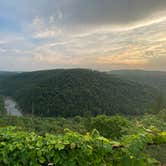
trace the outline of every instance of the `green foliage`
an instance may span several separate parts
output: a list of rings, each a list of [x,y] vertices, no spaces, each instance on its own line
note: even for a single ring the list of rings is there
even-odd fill
[[[0,115],[5,115],[6,113],[5,108],[4,101],[3,97],[0,96]]]
[[[153,129],[156,128],[160,129],[162,131],[166,131],[166,110],[164,109],[162,110],[157,114],[150,115],[148,114],[144,116],[139,119],[139,122],[146,128],[148,127]],[[145,150],[145,152],[154,158],[158,160],[162,163],[165,164],[166,162],[166,144],[161,144],[163,145],[156,145],[148,146]]]
[[[120,76],[122,78],[123,78],[137,82],[143,84],[153,87],[160,91],[162,93],[166,95],[166,72],[162,71],[151,71],[135,70],[116,70],[118,71],[114,70],[116,71],[111,71],[110,74],[112,74]]]
[[[166,129],[166,110],[164,109],[162,110],[157,114],[153,115],[155,114],[147,114],[142,117],[138,119],[144,126],[146,128],[152,126],[150,127],[155,127],[161,130],[161,131],[165,131]]]
[[[114,114],[125,114],[132,115],[141,114],[145,112],[150,109],[152,104],[158,95],[158,93],[152,88],[130,81],[126,80],[101,72],[94,71],[82,69],[73,69],[69,70],[58,70],[44,71],[32,72],[17,74],[6,79],[1,81],[3,94],[9,96],[13,97],[17,102],[23,112],[27,114],[34,114],[38,116],[55,116],[72,117],[77,115],[84,116],[85,112],[90,112],[91,115],[95,116],[99,114],[113,115]]]
[[[166,101],[164,99],[163,95],[159,95],[156,99],[156,100],[153,105],[154,105],[152,108],[152,113],[155,114],[162,110],[162,108],[163,110],[166,105]]]
[[[4,165],[13,166],[13,165],[20,166],[25,165],[34,166],[47,165],[52,163],[52,165],[59,166],[112,166],[149,166],[154,165],[157,161],[148,157],[144,154],[142,150],[149,144],[157,144],[166,143],[166,132],[157,132],[153,133],[153,131],[140,133],[137,135],[133,135],[127,136],[120,142],[116,142],[105,138],[99,135],[99,133],[95,130],[90,134],[82,135],[67,129],[65,135],[53,135],[47,134],[44,136],[40,136],[33,133],[24,132],[18,131],[14,127],[10,128],[0,128],[0,165]]]
[[[2,93],[4,84],[3,85],[3,81],[17,74],[18,73],[12,72],[0,71],[0,93]]]
[[[102,135],[107,138],[115,138],[119,139],[122,135],[126,134],[126,132],[130,125],[129,121],[125,118],[121,116],[117,116],[109,117],[105,115],[100,115],[94,118],[92,118],[91,123],[91,128],[94,129],[94,128],[98,130],[101,134]]]
[[[145,153],[150,154],[148,155],[152,157],[153,158],[154,158],[159,161],[164,165],[166,162],[166,144],[163,144],[159,145],[153,145],[149,146],[145,149]]]
[[[21,131],[34,132],[43,137],[47,133],[57,135],[61,135],[65,134],[64,129],[69,128],[70,130],[84,134],[91,131],[93,136],[98,135],[98,132],[92,130],[95,128],[100,131],[101,135],[115,140],[122,141],[121,144],[126,144],[128,138],[134,140],[140,137],[140,133],[145,136],[145,128],[150,128],[150,130],[146,131],[150,133],[155,134],[159,132],[156,127],[162,131],[166,131],[166,123],[165,110],[161,110],[159,114],[153,115],[146,115],[139,117],[133,117],[125,118],[121,116],[113,116],[109,117],[105,115],[94,117],[89,116],[91,115],[86,115],[86,117],[79,117],[79,116],[72,118],[48,118],[34,117],[32,118],[28,117],[24,117],[0,116],[0,126],[11,126],[9,125],[17,126],[17,130]],[[166,158],[165,153],[166,155],[165,146],[163,145],[157,145],[153,144],[153,145],[149,144],[149,146],[145,146],[143,155],[147,156],[147,154],[152,157],[162,162],[163,164],[166,163]],[[133,148],[135,143],[133,141]]]
[[[70,130],[80,132],[78,133],[83,133],[87,132],[87,131],[84,125],[84,119],[80,117],[77,117],[72,119],[68,118],[69,119],[61,118],[51,118],[33,117],[34,118],[27,117],[23,117],[5,116],[0,116],[0,127],[15,126],[20,130],[31,132],[35,132],[39,134],[39,135],[43,135],[47,133],[54,134],[63,134],[65,128],[69,128]]]
[[[57,118],[27,117],[20,117],[0,116],[0,127],[13,125],[17,128],[0,128],[0,165],[12,166],[33,165],[41,165],[45,166],[49,164],[60,166],[80,166],[112,166],[144,166],[159,165],[155,158],[162,163],[166,163],[165,149],[166,141],[166,111],[163,104],[165,101],[162,95],[152,88],[148,87],[149,85],[161,92],[164,88],[165,84],[165,80],[164,73],[154,73],[160,76],[144,72],[139,75],[129,73],[129,78],[125,76],[128,80],[123,79],[122,74],[120,77],[89,70],[76,69],[72,70],[62,70],[44,71],[25,73],[0,73],[0,93],[13,97],[18,103],[25,114],[44,116],[61,116],[69,118],[55,117]],[[121,116],[111,116],[115,114],[139,115],[146,112],[154,114],[147,114],[138,117],[134,116],[129,116],[125,118]],[[0,114],[4,114],[4,103],[3,98],[0,98]],[[154,84],[154,78],[158,83]],[[99,114],[107,114],[105,115],[95,116]],[[64,131],[65,128],[69,128],[69,130]],[[150,108],[153,112],[147,111]],[[138,80],[139,83],[134,83]],[[92,134],[85,134],[88,132]]]

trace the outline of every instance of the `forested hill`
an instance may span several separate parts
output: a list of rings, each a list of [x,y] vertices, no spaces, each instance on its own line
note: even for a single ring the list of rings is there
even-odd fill
[[[0,95],[2,90],[3,89],[2,84],[1,82],[6,79],[8,79],[8,78],[17,74],[19,73],[17,72],[12,72],[4,71],[0,71]]]
[[[12,72],[4,71],[0,71],[0,79],[5,78],[3,77],[8,77],[14,75],[19,73],[17,72]]]
[[[162,93],[165,95],[166,95],[166,72],[160,71],[151,71],[135,70],[114,70],[116,71],[112,71],[108,73],[113,74],[120,76],[122,78],[123,78],[137,82],[143,84],[153,87],[157,89]]]
[[[34,72],[30,72],[18,74],[1,81],[1,89],[3,94],[5,95],[14,97],[18,103],[24,113],[33,114],[40,116],[58,116],[71,117],[77,115],[83,115],[87,113],[87,112],[93,115],[102,114],[104,113],[108,115],[117,114],[126,114],[130,115],[141,114],[146,111],[153,106],[158,95],[157,91],[147,86],[123,79],[101,72],[83,69],[69,69],[63,70],[40,71]]]
[[[17,74],[19,73],[17,72],[12,72],[4,71],[0,71],[0,81],[4,79],[8,78]]]

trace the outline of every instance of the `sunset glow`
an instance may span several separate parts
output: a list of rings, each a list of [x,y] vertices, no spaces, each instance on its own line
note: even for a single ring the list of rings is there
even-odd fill
[[[97,0],[90,2],[87,0],[83,2],[80,0],[64,0],[60,1],[56,0],[41,0],[31,1],[18,0],[8,1],[0,0],[0,70],[32,70],[58,68],[90,68],[102,70],[125,69],[129,68],[155,70],[166,70],[166,0],[160,0],[160,3],[155,0],[142,0],[138,2],[138,0],[134,0],[129,5],[127,0],[119,0],[115,1],[105,0],[101,2]],[[101,12],[97,12],[100,8]],[[133,10],[128,10],[130,8]]]

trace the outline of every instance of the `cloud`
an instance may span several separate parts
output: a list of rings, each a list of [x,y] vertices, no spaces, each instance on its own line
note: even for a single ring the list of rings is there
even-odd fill
[[[62,27],[71,28],[77,28],[78,26],[79,31],[81,27],[85,29],[91,27],[111,25],[112,27],[121,25],[125,26],[140,22],[140,21],[145,20],[149,17],[149,20],[155,19],[155,17],[160,17],[165,16],[166,6],[166,0],[101,0],[57,0],[17,0],[9,1],[1,0],[1,7],[0,5],[1,16],[15,20],[23,24],[32,20],[37,16],[41,17],[45,19],[50,23],[55,24]]]
[[[166,0],[89,0],[31,0],[27,1],[23,0],[15,0],[11,1],[7,0],[1,0],[0,11],[0,18],[10,20],[21,27],[21,30],[15,31],[3,32],[0,25],[0,66],[12,69],[27,70],[63,67],[86,67],[104,70],[109,70],[117,68],[145,68],[149,69],[156,68],[165,69],[164,65],[166,53],[166,33],[165,29],[166,25]],[[8,63],[10,56],[12,62]],[[12,25],[9,30],[13,28]]]
[[[71,22],[72,24],[74,23],[80,25],[86,26],[87,24],[92,25],[98,25],[100,26],[102,24],[106,25],[110,24],[112,25],[121,24],[119,25],[127,24],[141,20],[146,18],[154,14],[165,10],[166,8],[166,1],[164,0],[157,0],[159,1],[153,0],[115,0],[101,0],[103,1],[97,0],[93,0],[91,1],[87,0],[81,1],[83,0],[71,0],[69,4],[63,8],[63,6],[62,5],[62,10],[64,14],[64,18],[67,23]]]
[[[98,57],[96,62],[97,64],[101,64],[106,65],[104,64],[111,65],[116,65],[118,66],[123,65],[135,67],[140,67],[147,64],[149,60],[146,58],[140,55],[142,55],[142,54],[140,50],[138,49],[130,48],[126,50],[118,53],[119,54],[108,55],[100,56]]]

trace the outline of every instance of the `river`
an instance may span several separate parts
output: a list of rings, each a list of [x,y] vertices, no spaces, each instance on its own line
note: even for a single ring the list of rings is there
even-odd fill
[[[18,110],[16,102],[10,98],[6,98],[5,101],[5,108],[7,112],[8,115],[17,116],[22,116],[22,113]]]

